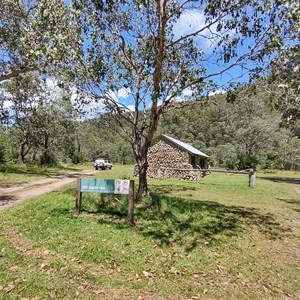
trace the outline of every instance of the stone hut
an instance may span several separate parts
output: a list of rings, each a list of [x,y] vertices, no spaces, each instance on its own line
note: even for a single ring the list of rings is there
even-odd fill
[[[199,150],[188,144],[166,135],[162,134],[154,139],[152,144],[148,152],[148,165],[147,176],[151,178],[168,178],[191,179],[196,179],[199,175],[201,171],[195,171],[195,169],[199,170],[199,168],[204,169],[208,169],[208,156]]]

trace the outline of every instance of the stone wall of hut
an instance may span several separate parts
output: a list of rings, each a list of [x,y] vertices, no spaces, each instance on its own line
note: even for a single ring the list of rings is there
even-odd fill
[[[190,157],[188,152],[183,150],[177,146],[168,141],[163,139],[160,139],[155,141],[149,149],[148,154],[148,161],[149,165],[147,173],[147,177],[159,179],[168,178],[189,179],[196,180],[198,175],[199,171],[194,171],[192,165],[188,162],[190,162]]]

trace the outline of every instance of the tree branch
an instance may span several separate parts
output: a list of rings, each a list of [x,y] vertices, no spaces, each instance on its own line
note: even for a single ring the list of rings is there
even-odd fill
[[[33,71],[33,69],[29,67],[22,67],[19,69],[15,70],[11,72],[0,76],[0,82],[5,80],[9,80],[10,79],[18,76],[18,75],[32,71]]]

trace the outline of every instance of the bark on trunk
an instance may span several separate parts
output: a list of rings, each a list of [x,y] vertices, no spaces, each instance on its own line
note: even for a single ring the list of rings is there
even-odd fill
[[[162,78],[162,70],[165,53],[166,41],[167,8],[166,8],[167,0],[156,0],[157,9],[156,13],[159,20],[157,35],[157,46],[155,58],[155,65],[153,75],[153,89],[151,97],[152,102],[150,110],[149,122],[149,126],[143,127],[138,131],[139,119],[139,109],[140,97],[139,93],[141,80],[141,77],[138,77],[135,111],[135,116],[133,121],[132,144],[136,162],[137,162],[139,175],[139,186],[137,196],[140,197],[148,193],[147,176],[148,163],[147,158],[147,154],[155,133],[156,132],[159,119],[162,113],[162,110],[158,108],[158,105],[161,94],[160,85]],[[147,133],[145,129],[145,128],[147,128]]]
[[[139,200],[144,194],[145,196],[148,192],[147,175],[147,171],[148,165],[146,164],[141,165],[143,166],[139,166],[139,183],[137,197]]]
[[[48,165],[50,164],[50,160],[49,147],[49,136],[46,132],[44,135],[44,143],[43,160],[43,164]]]
[[[20,149],[18,155],[18,164],[24,164],[25,162],[25,158],[29,150],[29,147],[26,151],[27,140],[23,140],[20,145]]]

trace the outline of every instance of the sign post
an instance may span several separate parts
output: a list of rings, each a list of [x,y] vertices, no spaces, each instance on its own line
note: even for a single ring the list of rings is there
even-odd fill
[[[78,178],[77,181],[77,189],[76,200],[75,207],[77,215],[79,215],[81,213],[82,203],[82,193],[80,187],[80,178]]]
[[[134,181],[132,180],[130,180],[129,191],[128,209],[128,220],[130,224],[134,224]]]
[[[99,193],[114,194],[125,194],[129,195],[128,206],[128,221],[132,224],[134,224],[134,180],[108,179],[86,178],[78,178],[77,183],[77,193],[75,207],[77,215],[81,214],[82,204],[82,193],[85,192]]]

